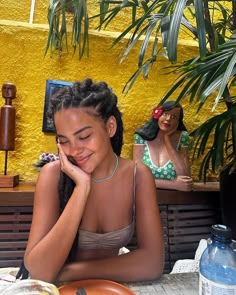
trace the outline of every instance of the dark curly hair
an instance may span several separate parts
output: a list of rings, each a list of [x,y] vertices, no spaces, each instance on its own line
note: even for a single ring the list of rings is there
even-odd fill
[[[150,141],[155,139],[156,138],[159,131],[158,120],[157,120],[152,117],[151,117],[149,121],[147,122],[141,127],[136,130],[135,133],[136,134],[140,135],[144,140],[146,140]],[[177,130],[184,131],[186,131],[187,130],[184,124],[183,120],[184,114],[182,106],[174,101],[166,101],[161,106],[163,111],[169,111],[175,108],[180,108],[179,124],[178,125]]]

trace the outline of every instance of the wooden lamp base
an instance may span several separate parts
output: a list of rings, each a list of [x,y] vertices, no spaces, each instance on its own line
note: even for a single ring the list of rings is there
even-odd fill
[[[19,175],[0,175],[0,187],[14,187],[18,185],[19,183]]]

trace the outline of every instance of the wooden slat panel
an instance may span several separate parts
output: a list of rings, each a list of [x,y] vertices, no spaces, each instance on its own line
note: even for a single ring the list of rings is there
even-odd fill
[[[184,251],[189,252],[193,251],[195,252],[199,244],[199,241],[195,241],[197,242],[186,243],[182,244],[183,243],[179,244],[170,244],[169,247],[171,252],[177,252],[175,251],[182,252],[186,252]]]
[[[191,210],[189,211],[198,210],[215,209],[216,207],[211,204],[197,204],[189,205],[191,204],[187,205],[183,204],[184,205],[179,204],[177,205],[168,205],[168,211],[179,211],[177,212],[184,210],[182,211],[187,210]]]
[[[199,227],[187,227],[181,228],[170,228],[168,232],[169,232],[169,236],[176,235],[180,235],[197,234],[202,234],[206,233],[209,234],[211,226],[203,226]]]
[[[215,223],[217,219],[215,218],[217,217],[210,217],[212,218],[199,219],[195,219],[181,220],[177,220],[169,221],[169,227],[179,227],[196,226],[202,226],[211,225]]]
[[[0,267],[15,267],[19,266],[24,254],[28,239],[29,231],[31,226],[32,214],[32,206],[28,206],[24,207],[20,206],[1,206],[0,209]]]
[[[0,232],[0,242],[4,240],[26,240],[28,239],[29,231],[25,232]]]
[[[25,249],[26,247],[27,241],[11,241],[3,242],[1,241],[0,245],[0,249],[10,249],[21,248]]]
[[[183,254],[184,253],[180,252],[171,253],[170,258],[171,262],[176,262],[176,260],[183,259],[190,259],[194,259],[195,251],[194,251],[190,253],[186,252],[184,255],[184,258],[183,258]]]
[[[169,242],[170,244],[181,243],[195,242],[198,241],[200,242],[201,239],[207,239],[209,237],[210,233],[206,234],[196,235],[185,236],[181,236],[169,237]]]
[[[3,260],[1,258],[0,262],[0,266],[1,268],[8,267],[19,267],[21,262],[21,259],[18,260],[18,259],[9,260],[11,259]]]
[[[168,215],[168,219],[171,220],[182,220],[192,218],[202,218],[214,216],[216,215],[215,211],[211,210],[203,210],[201,211],[193,211],[185,212],[187,211],[173,212],[175,213],[171,212]]]
[[[1,250],[0,253],[0,258],[9,258],[13,257],[14,258],[19,257],[19,260],[21,260],[24,255],[24,250],[17,250],[11,251]]]
[[[3,213],[11,213],[9,212],[16,213],[21,213],[30,212],[28,213],[32,212],[33,208],[32,206],[0,206],[0,211],[1,215]]]
[[[26,214],[1,214],[0,217],[0,222],[27,222],[25,221],[31,222],[32,218],[32,214],[24,215]]]
[[[220,221],[219,208],[214,206],[205,204],[189,205],[183,205],[168,205],[168,221],[169,253],[169,257],[170,263],[172,268],[176,260],[183,259],[194,259],[195,253],[201,239],[207,239],[210,235],[210,231],[211,225]]]
[[[0,231],[8,231],[6,230],[11,231],[28,230],[30,229],[31,223],[9,223],[7,224],[0,224]]]

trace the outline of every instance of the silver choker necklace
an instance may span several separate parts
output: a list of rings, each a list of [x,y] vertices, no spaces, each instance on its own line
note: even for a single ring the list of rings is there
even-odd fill
[[[99,183],[99,182],[103,182],[112,178],[114,175],[118,167],[118,161],[119,163],[118,156],[114,153],[116,159],[116,163],[114,168],[110,176],[109,176],[105,178],[100,179],[92,178],[91,177],[92,181]]]

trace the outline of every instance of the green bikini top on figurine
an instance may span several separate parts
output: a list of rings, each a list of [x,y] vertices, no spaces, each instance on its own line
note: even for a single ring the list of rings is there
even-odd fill
[[[134,136],[134,144],[139,145],[145,145],[143,155],[142,162],[148,166],[149,166],[155,179],[172,180],[173,180],[177,177],[176,170],[175,170],[173,162],[170,160],[166,162],[166,164],[160,167],[156,166],[152,161],[147,141],[143,139],[140,135],[136,134]],[[182,131],[180,137],[179,142],[176,149],[179,151],[183,147],[188,147],[190,142],[190,140],[189,135],[187,131]]]

